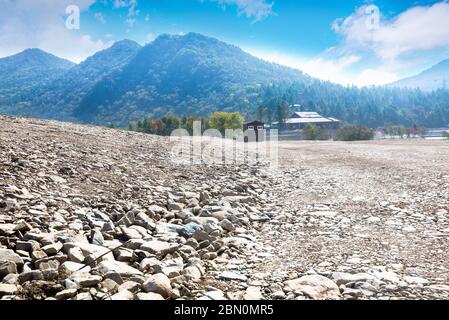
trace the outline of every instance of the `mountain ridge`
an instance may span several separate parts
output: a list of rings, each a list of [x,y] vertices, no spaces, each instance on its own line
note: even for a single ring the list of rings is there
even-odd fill
[[[409,88],[413,89],[418,88],[424,91],[432,91],[440,89],[448,89],[449,83],[449,59],[446,59],[429,68],[414,76],[408,77],[395,82],[389,85],[404,88]]]
[[[278,118],[277,107],[283,102],[301,105],[303,111],[314,111],[352,123],[376,127],[390,123],[406,125],[439,126],[449,124],[449,91],[442,90],[430,93],[424,93],[418,90],[398,89],[390,86],[361,88],[347,87],[313,78],[298,70],[262,60],[247,53],[238,47],[197,33],[189,33],[185,35],[162,35],[143,47],[131,40],[119,41],[107,49],[98,52],[79,64],[54,72],[52,68],[43,71],[51,75],[47,78],[31,69],[29,83],[18,78],[0,86],[0,113],[75,122],[99,124],[112,124],[126,128],[129,122],[151,117],[160,117],[168,113],[205,116],[215,111],[239,111],[248,119],[260,118],[268,123]],[[26,54],[40,56],[43,52],[31,50]],[[258,106],[263,106],[264,114],[258,114]],[[16,67],[21,70],[22,63],[17,63]],[[6,60],[0,58],[0,65]],[[25,63],[24,72],[28,70]]]

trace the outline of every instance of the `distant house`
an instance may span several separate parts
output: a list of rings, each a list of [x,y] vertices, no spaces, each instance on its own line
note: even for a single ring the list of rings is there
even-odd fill
[[[253,122],[246,123],[244,124],[243,129],[244,132],[251,131],[255,130],[254,131],[255,137],[255,141],[257,142],[262,141],[264,137],[265,123],[258,121],[251,121]],[[245,142],[249,141],[248,140],[248,136],[245,137]],[[252,141],[254,138],[251,138]]]
[[[334,130],[339,128],[341,122],[337,119],[330,117],[325,117],[321,115],[316,112],[296,112],[288,118],[285,123],[285,129],[290,130],[297,130],[304,129],[308,124],[312,124],[319,128],[324,129],[330,129]],[[272,128],[279,128],[279,124],[280,123],[276,122],[272,124]]]

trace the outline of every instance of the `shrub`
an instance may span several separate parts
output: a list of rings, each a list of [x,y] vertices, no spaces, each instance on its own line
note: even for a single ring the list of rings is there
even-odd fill
[[[353,141],[368,140],[372,140],[374,136],[374,131],[371,129],[366,127],[353,125],[347,125],[337,130],[336,139],[342,141]]]
[[[303,129],[303,133],[304,139],[309,140],[316,140],[320,137],[321,133],[320,129],[318,129],[315,125],[311,124],[307,124],[305,128]]]

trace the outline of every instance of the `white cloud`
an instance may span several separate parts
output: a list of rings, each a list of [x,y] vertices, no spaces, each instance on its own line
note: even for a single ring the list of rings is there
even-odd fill
[[[322,56],[313,58],[304,58],[282,54],[278,52],[272,52],[268,53],[249,49],[248,52],[264,60],[276,63],[298,69],[315,78],[345,85],[367,86],[372,85],[383,85],[400,79],[396,74],[382,68],[374,69],[369,68],[365,69],[360,72],[349,72],[348,69],[352,67],[357,63],[361,61],[362,57],[357,55],[348,55],[333,59],[329,57]]]
[[[130,17],[137,16],[140,12],[137,8],[138,3],[137,0],[114,0],[113,5],[113,7],[117,9],[120,8],[128,8],[128,17]]]
[[[129,26],[130,27],[132,28],[134,25],[136,21],[136,19],[130,18],[126,19],[125,21]]]
[[[96,0],[42,0],[38,1],[18,0],[0,0],[0,39],[0,57],[11,55],[19,52],[27,48],[39,48],[56,55],[77,62],[79,62],[98,51],[106,48],[112,44],[101,40],[94,40],[90,35],[83,32],[83,21],[81,16],[81,30],[68,30],[65,26],[65,10],[68,5],[77,5],[81,11],[87,10]]]
[[[364,49],[370,50],[386,62],[393,62],[405,54],[425,50],[429,50],[444,47],[449,47],[449,4],[446,0],[430,6],[419,6],[410,8],[392,19],[381,18],[378,25],[374,25],[370,24],[370,15],[366,13],[372,5],[359,7],[355,13],[343,20],[336,21],[333,26],[334,30],[343,36],[344,40],[344,45],[349,49]]]
[[[95,18],[103,24],[106,24],[106,19],[104,15],[102,13],[98,12],[94,14]]]
[[[250,18],[254,18],[256,22],[257,21],[261,20],[267,17],[273,13],[273,3],[270,3],[265,0],[209,0],[216,2],[225,7],[229,5],[233,5],[237,6],[239,10],[239,14],[242,14]]]
[[[378,7],[372,4],[359,7],[353,14],[345,18],[336,20],[331,28],[342,37],[340,42],[337,46],[329,48],[319,55],[311,58],[303,58],[274,53],[262,54],[254,52],[258,56],[264,59],[299,69],[314,77],[346,85],[350,84],[360,86],[389,84],[415,72],[416,62],[429,61],[435,52],[439,50],[445,52],[449,50],[449,1],[442,1],[430,6],[420,6],[412,7],[394,17],[388,19],[382,15]]]

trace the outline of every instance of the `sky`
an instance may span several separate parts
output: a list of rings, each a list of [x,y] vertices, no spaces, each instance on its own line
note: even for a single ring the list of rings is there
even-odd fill
[[[0,57],[8,56],[29,48],[39,48],[58,56],[79,63],[96,52],[109,47],[116,41],[127,38],[144,45],[151,42],[161,33],[182,34],[196,32],[233,44],[262,59],[297,68],[314,77],[346,85],[381,85],[416,74],[449,57],[449,0],[439,1],[421,0],[207,0],[0,0]]]

